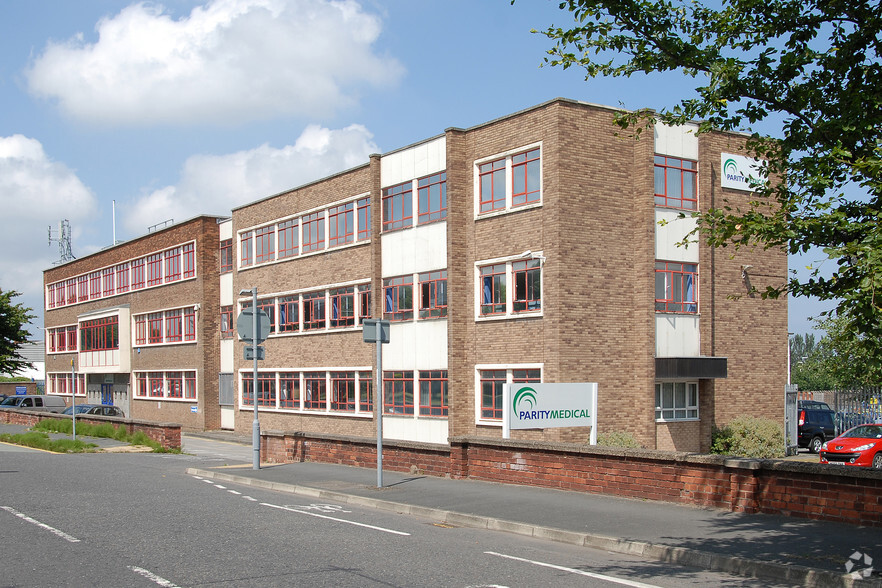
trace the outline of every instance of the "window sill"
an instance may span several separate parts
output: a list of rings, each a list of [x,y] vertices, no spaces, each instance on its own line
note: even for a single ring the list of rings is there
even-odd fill
[[[695,417],[693,418],[671,419],[655,419],[655,422],[658,424],[677,423],[686,422],[700,422],[700,417]]]
[[[485,212],[476,212],[474,219],[476,221],[501,216],[518,212],[540,208],[544,205],[541,198],[539,202],[509,207],[502,209]]]
[[[507,314],[489,315],[484,316],[480,315],[475,317],[475,322],[488,322],[508,320],[513,320],[527,318],[541,318],[544,316],[542,311],[530,311],[528,312],[524,312]]]

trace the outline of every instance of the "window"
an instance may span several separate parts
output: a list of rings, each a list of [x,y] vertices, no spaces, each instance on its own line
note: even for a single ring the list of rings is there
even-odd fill
[[[437,370],[435,371],[420,371],[420,415],[429,416],[448,416],[448,389],[447,370]]]
[[[411,320],[413,317],[413,280],[412,276],[404,276],[384,280],[384,315],[388,320],[397,321]]]
[[[275,302],[273,298],[271,298],[258,300],[257,306],[259,310],[262,310],[266,314],[269,319],[270,327],[270,333],[276,333],[275,306]]]
[[[148,376],[146,372],[140,372],[135,374],[136,384],[136,396],[141,397],[147,397],[148,393]]]
[[[662,312],[685,313],[697,313],[697,299],[696,295],[697,279],[697,264],[666,262],[656,262],[655,277],[655,310]]]
[[[426,177],[418,180],[418,202],[419,209],[418,220],[418,224],[422,224],[445,219],[447,215],[446,172],[441,173]]]
[[[165,342],[181,342],[183,337],[182,328],[182,314],[181,310],[174,310],[165,312]]]
[[[420,274],[419,278],[420,284],[420,304],[419,317],[422,319],[428,318],[447,317],[447,270],[441,270],[439,271],[431,272]]]
[[[296,332],[299,327],[299,298],[297,295],[284,297],[279,299],[279,319],[278,328],[279,332]]]
[[[114,272],[114,268],[106,268],[102,270],[103,296],[106,297],[113,296],[115,292]]]
[[[258,388],[258,406],[265,406],[275,408],[276,404],[276,377],[275,373],[266,373],[258,372],[257,382]],[[243,404],[253,406],[253,372],[247,372],[242,374],[243,392]]]
[[[147,315],[148,333],[148,344],[161,344],[163,341],[163,334],[162,330],[163,326],[163,312],[153,313]]]
[[[353,214],[354,204],[352,202],[328,209],[329,233],[329,247],[341,245],[352,242],[354,238],[354,233]]]
[[[185,400],[197,400],[196,375],[196,371],[184,371],[184,396]]]
[[[67,304],[72,304],[77,302],[77,279],[70,279],[66,281],[66,300]]]
[[[383,189],[382,196],[383,224],[383,230],[386,231],[400,229],[412,226],[413,216],[412,210],[413,206],[412,195],[412,182],[409,181],[404,183],[393,186]]]
[[[325,228],[324,219],[324,211],[314,213],[304,216],[302,220],[302,225],[303,239],[302,250],[303,254],[319,250],[324,249],[324,232]]]
[[[133,290],[142,289],[145,287],[145,259],[141,258],[131,262],[132,278],[131,286]]]
[[[118,316],[114,316],[97,319],[82,321],[80,328],[80,352],[98,351],[115,350],[119,349],[119,337]]]
[[[194,277],[196,272],[195,259],[195,245],[192,243],[182,246],[182,253],[183,277],[188,278]]]
[[[228,273],[232,271],[233,267],[232,239],[225,239],[220,242],[220,273]]]
[[[698,384],[694,382],[657,382],[655,386],[656,396],[656,409],[655,414],[657,420],[683,420],[698,419]]]
[[[184,341],[196,341],[196,321],[195,314],[196,310],[195,307],[184,308]]]
[[[355,376],[354,372],[331,372],[331,385],[332,389],[331,400],[331,411],[355,412],[355,405]]]
[[[327,405],[326,375],[322,372],[304,373],[304,387],[305,385],[303,408],[309,410],[325,410]]]
[[[89,285],[88,276],[84,275],[77,278],[77,300],[81,302],[89,300],[89,291],[88,289]]]
[[[242,234],[240,238],[240,265],[244,267],[252,265],[253,261],[253,233],[250,231]]]
[[[70,326],[66,328],[67,334],[67,351],[77,351],[77,326]]]
[[[359,287],[359,323],[360,325],[365,318],[371,318],[371,285],[367,284]]]
[[[160,285],[162,282],[162,253],[156,253],[147,257],[147,286],[151,286]]]
[[[654,171],[655,203],[660,206],[667,206],[691,210],[697,210],[697,162],[684,159],[656,155]]]
[[[512,369],[512,383],[541,383],[541,369]]]
[[[96,271],[89,274],[89,299],[96,299],[101,297],[101,273]]]
[[[325,313],[325,292],[317,292],[303,295],[303,330],[309,330],[324,329],[326,326]]]
[[[166,372],[167,398],[176,398],[180,399],[183,398],[183,377],[182,372]]]
[[[356,203],[358,222],[358,233],[357,238],[359,241],[369,239],[371,236],[371,215],[370,198],[366,197],[358,200]]]
[[[506,198],[505,169],[506,159],[500,159],[495,161],[489,162],[479,165],[480,199],[480,212],[482,213],[505,209]]]
[[[300,400],[300,378],[299,373],[284,372],[279,374],[279,408],[299,408]]]
[[[330,324],[331,328],[336,328],[354,326],[355,320],[354,287],[342,288],[330,291],[330,301],[331,309]]]
[[[480,314],[483,315],[504,314],[506,311],[506,264],[497,264],[480,268],[481,299]]]
[[[148,372],[148,392],[150,397],[155,397],[162,398],[164,395],[164,372]]]
[[[182,309],[177,309],[133,316],[135,345],[157,345],[170,343],[191,342],[196,341],[196,307],[187,307]],[[229,309],[228,322],[224,323],[223,310],[221,316],[221,329],[227,328],[232,329],[232,307],[225,307]]]
[[[397,414],[412,415],[414,410],[413,401],[413,371],[400,371],[398,372],[384,372],[383,382],[384,386],[384,413],[389,414]]]
[[[359,383],[359,410],[363,412],[368,412],[373,411],[372,373],[368,371],[358,373]]]
[[[116,291],[119,293],[128,292],[130,285],[130,271],[128,262],[116,266]]]
[[[254,259],[257,264],[269,262],[275,260],[275,230],[274,226],[268,226],[254,230]]]
[[[177,281],[181,279],[181,248],[175,248],[164,252],[165,262],[165,282]]]
[[[147,342],[147,326],[146,315],[139,315],[135,317],[135,345],[145,345]]]
[[[512,207],[538,202],[540,198],[540,151],[538,148],[512,157]]]
[[[513,262],[512,267],[515,288],[514,292],[513,307],[514,312],[541,310],[541,269],[540,260],[523,261]]]
[[[222,306],[221,311],[220,330],[221,338],[232,338],[234,333],[233,316],[233,306]]]
[[[296,218],[282,222],[278,224],[278,258],[281,259],[298,255],[299,247],[299,222]]]
[[[485,370],[480,372],[481,402],[481,418],[487,419],[498,420],[502,420],[502,397],[503,387],[507,382],[507,375],[505,370]]]
[[[48,308],[55,308],[56,304],[55,285],[51,284],[47,286],[47,290],[46,303]]]

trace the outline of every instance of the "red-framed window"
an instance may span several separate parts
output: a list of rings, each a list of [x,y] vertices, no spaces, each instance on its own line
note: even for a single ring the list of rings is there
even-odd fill
[[[56,334],[56,329],[48,329],[48,350],[50,353],[54,353],[57,351]]]
[[[331,290],[329,294],[330,304],[330,328],[336,328],[355,326],[355,289],[352,287]]]
[[[67,351],[77,351],[77,339],[78,341],[77,333],[77,326],[70,326],[66,328],[67,335],[67,339],[66,346]]]
[[[89,278],[87,275],[77,276],[77,299],[79,302],[88,301],[89,297]]]
[[[540,170],[541,166],[540,149],[536,148],[529,151],[512,156],[512,207],[539,202],[541,194]]]
[[[302,250],[303,254],[324,249],[325,223],[325,215],[324,211],[320,211],[302,217]]]
[[[254,245],[255,263],[266,263],[275,259],[275,226],[267,226],[259,228],[254,231]]]
[[[383,408],[385,414],[397,414],[412,415],[414,410],[413,393],[413,371],[385,371],[383,375],[384,399]]]
[[[481,397],[481,418],[485,419],[498,420],[502,420],[502,395],[503,387],[506,383],[507,374],[506,370],[481,370],[480,375]]]
[[[147,315],[137,315],[134,320],[135,322],[135,345],[147,345]]]
[[[89,281],[89,298],[93,300],[101,297],[101,273],[97,271],[91,273],[88,275]]]
[[[541,383],[541,369],[530,368],[526,369],[512,369],[512,383]]]
[[[167,397],[174,399],[183,399],[183,374],[179,371],[171,371],[165,373],[167,392]]]
[[[104,297],[113,296],[115,292],[114,273],[114,268],[106,268],[102,270],[102,293]]]
[[[359,383],[359,410],[362,412],[369,412],[373,410],[373,379],[371,371],[363,371],[358,373]]]
[[[655,271],[655,310],[661,312],[684,313],[698,313],[697,301],[698,269],[697,264],[657,261]]]
[[[220,337],[225,339],[232,338],[234,334],[233,313],[233,308],[231,304],[230,306],[221,306]]]
[[[275,408],[276,404],[276,374],[272,372],[258,372],[257,384],[258,386],[258,406],[265,406]],[[243,372],[242,376],[243,392],[243,404],[253,406],[253,372]]]
[[[419,275],[420,289],[420,302],[419,317],[422,319],[443,317],[447,316],[447,270],[440,270],[438,271],[423,273]]]
[[[358,200],[356,203],[358,228],[357,238],[359,241],[369,239],[371,236],[371,213],[370,198],[366,197]]]
[[[506,263],[486,266],[480,268],[480,280],[481,288],[480,295],[481,299],[480,304],[480,315],[487,315],[504,314],[506,311]]]
[[[155,253],[147,257],[147,286],[154,286],[162,284],[162,265],[163,257],[161,253]]]
[[[66,304],[73,304],[77,302],[77,280],[72,278],[65,281],[65,289],[66,295],[65,294]]]
[[[80,325],[80,350],[84,352],[114,350],[119,349],[119,333],[118,316],[113,316],[83,321]]]
[[[148,376],[147,372],[138,372],[135,374],[136,384],[136,396],[141,397],[148,397]]]
[[[413,225],[413,208],[412,181],[399,184],[382,190],[383,231],[389,231],[409,227]]]
[[[270,333],[276,333],[275,301],[274,297],[265,299],[259,299],[257,304],[258,308],[264,312],[269,319],[270,325]]]
[[[368,285],[359,286],[359,324],[362,324],[364,318],[371,318],[372,313],[371,306],[371,284],[366,284]]]
[[[296,332],[299,328],[299,296],[293,295],[279,298],[278,304],[279,308],[279,317],[278,328],[279,332]]]
[[[188,307],[183,310],[184,318],[184,341],[196,341],[196,311],[195,307]]]
[[[423,224],[437,221],[445,219],[447,215],[446,172],[441,172],[418,180],[418,224]]]
[[[241,234],[240,241],[240,266],[251,266],[253,262],[253,233],[250,231]]]
[[[355,372],[331,372],[331,411],[354,412],[356,407],[355,384]]]
[[[294,409],[299,408],[300,400],[300,374],[296,372],[281,372],[279,375],[279,408],[290,408]]]
[[[145,286],[145,259],[141,258],[131,262],[131,270],[132,274],[131,283],[132,290],[143,289]]]
[[[506,204],[506,186],[505,175],[506,159],[502,158],[494,161],[484,163],[479,165],[479,185],[480,197],[479,212],[484,213],[504,209]]]
[[[420,415],[425,416],[448,416],[448,383],[447,370],[419,371],[420,399]]]
[[[194,400],[197,398],[196,375],[196,371],[183,371],[184,379],[184,396],[185,400]]]
[[[220,241],[219,253],[220,257],[220,267],[219,269],[220,273],[228,273],[233,271],[233,256],[232,239],[226,239]]]
[[[411,320],[413,317],[413,276],[402,276],[384,280],[384,316],[387,320],[394,321],[400,321]]]
[[[161,344],[163,341],[163,322],[164,316],[162,312],[152,313],[147,315],[148,335],[148,344]]]
[[[278,258],[281,259],[298,255],[299,247],[299,219],[292,219],[278,223]]]
[[[302,327],[304,331],[310,330],[323,329],[326,327],[325,313],[325,292],[316,292],[303,295],[303,325]]]
[[[47,294],[46,299],[48,308],[55,308],[56,304],[56,289],[55,284],[51,284],[47,286]]]
[[[514,286],[513,309],[515,313],[541,310],[541,260],[526,260],[512,263],[512,267]]]
[[[179,342],[183,340],[182,325],[182,311],[180,310],[165,311],[165,342]]]
[[[67,298],[66,298],[68,289],[66,282],[60,282],[56,284],[55,296],[56,300],[56,305],[60,307],[67,304]]]
[[[325,410],[327,406],[327,389],[326,376],[324,372],[309,372],[304,374],[303,407],[308,410]]]
[[[344,204],[328,209],[328,243],[329,247],[337,246],[353,242],[355,230],[354,223],[354,202]]]
[[[160,398],[164,397],[164,372],[148,372],[148,396],[154,398]]]
[[[195,254],[195,245],[192,243],[182,245],[182,257],[183,279],[194,277],[196,273]]]
[[[655,205],[666,206],[690,210],[697,210],[697,162],[685,159],[655,155],[654,164]]]
[[[181,249],[177,247],[172,249],[168,250],[163,253],[165,261],[165,282],[171,282],[181,280]]]
[[[128,292],[130,287],[130,267],[128,263],[124,263],[116,266],[116,292],[121,293]]]

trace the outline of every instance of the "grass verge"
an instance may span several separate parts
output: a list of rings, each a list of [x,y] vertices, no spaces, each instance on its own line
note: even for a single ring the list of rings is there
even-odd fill
[[[35,448],[58,453],[79,453],[94,452],[98,446],[92,443],[87,443],[80,440],[66,439],[50,439],[47,433],[38,431],[31,431],[26,433],[13,435],[9,434],[0,434],[0,441],[7,443]]]
[[[130,435],[124,427],[116,427],[111,423],[104,423],[97,425],[86,423],[77,423],[77,434],[90,437],[108,438],[132,445],[148,446],[156,453],[181,453],[180,449],[166,449],[158,442],[153,440],[140,430]],[[32,427],[32,431],[41,431],[47,433],[51,432],[67,434],[72,434],[72,419],[47,419],[41,421]]]

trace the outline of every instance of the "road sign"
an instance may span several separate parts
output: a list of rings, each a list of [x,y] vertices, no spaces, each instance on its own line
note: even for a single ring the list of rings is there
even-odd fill
[[[237,332],[241,339],[248,343],[252,343],[253,331],[253,318],[254,314],[253,310],[250,306],[249,308],[244,308],[238,317],[236,324]],[[261,309],[257,309],[257,318],[258,322],[257,335],[257,344],[265,341],[270,332],[270,321],[268,315]]]
[[[255,359],[255,346],[244,346],[244,360],[251,360]],[[265,348],[262,346],[256,346],[256,360],[265,360]]]
[[[363,342],[368,343],[389,343],[390,339],[390,322],[386,320],[372,319],[364,319],[363,324]]]

